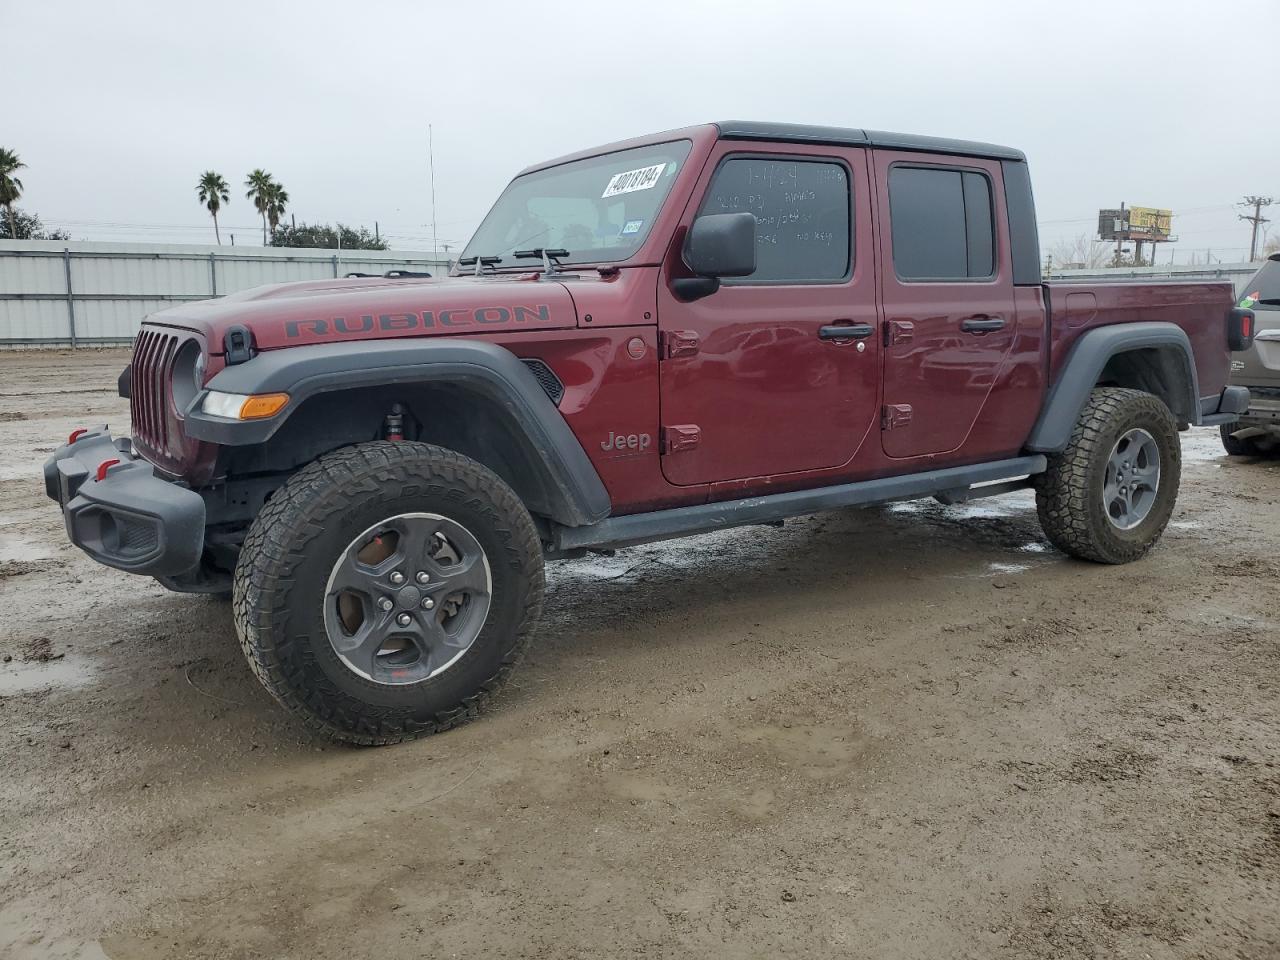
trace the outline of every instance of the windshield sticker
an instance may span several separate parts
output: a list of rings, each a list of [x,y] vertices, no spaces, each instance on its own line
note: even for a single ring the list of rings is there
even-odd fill
[[[656,185],[666,165],[664,162],[650,166],[617,174],[612,177],[601,196],[603,199],[627,193],[650,189]]]
[[[644,220],[630,220],[625,223],[621,231],[621,235],[634,235],[640,232],[644,224]]]
[[[1251,308],[1255,302],[1260,299],[1261,294],[1260,290],[1244,295],[1239,302],[1238,306],[1242,308]]]

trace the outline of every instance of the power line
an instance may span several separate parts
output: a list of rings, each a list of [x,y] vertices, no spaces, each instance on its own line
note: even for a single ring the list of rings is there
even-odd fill
[[[1181,217],[1204,213],[1233,209],[1235,204],[1218,204],[1214,205],[1177,211],[1175,215]],[[1091,217],[1044,219],[1037,221],[1039,225],[1048,225],[1066,223],[1095,223],[1097,219],[1096,215]]]

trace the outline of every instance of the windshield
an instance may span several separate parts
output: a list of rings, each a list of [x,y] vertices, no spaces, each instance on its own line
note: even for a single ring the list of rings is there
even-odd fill
[[[1280,310],[1280,282],[1280,259],[1269,259],[1246,285],[1238,305],[1247,308],[1266,310]]]
[[[641,246],[692,146],[687,140],[626,150],[558,165],[518,177],[504,191],[461,255],[462,259],[475,256],[502,257],[501,268],[523,263],[512,258],[514,251],[538,248],[567,250],[567,256],[559,258],[564,263],[589,263],[626,260]]]

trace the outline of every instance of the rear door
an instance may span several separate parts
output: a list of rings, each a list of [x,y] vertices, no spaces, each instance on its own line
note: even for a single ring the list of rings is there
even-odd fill
[[[885,343],[882,442],[884,452],[893,459],[945,454],[962,446],[991,397],[992,387],[1011,350],[1017,325],[1000,164],[996,161],[875,150],[872,161],[876,177]]]
[[[840,466],[850,460],[871,431],[878,410],[879,345],[868,172],[865,150],[796,144],[720,142],[706,166],[681,224],[686,229],[697,214],[751,212],[757,219],[757,271],[750,277],[725,280],[718,291],[694,302],[682,302],[671,293],[670,280],[683,272],[678,249],[671,250],[660,281],[658,319],[666,357],[660,361],[660,403],[664,437],[662,469],[670,483],[686,485],[772,476]],[[845,326],[858,336],[837,336]]]

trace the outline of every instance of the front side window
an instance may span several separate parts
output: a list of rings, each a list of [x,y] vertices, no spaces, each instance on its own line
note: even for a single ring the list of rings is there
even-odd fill
[[[516,250],[540,248],[568,250],[565,263],[592,263],[626,260],[642,245],[692,146],[687,140],[622,151],[563,164],[517,177],[504,191],[460,256],[503,257],[500,267],[513,266],[512,256]]]
[[[847,169],[840,163],[766,158],[730,158],[715,171],[699,214],[751,212],[757,219],[757,270],[742,283],[769,283],[837,281],[850,275],[850,189]]]
[[[989,278],[994,274],[995,241],[990,181],[981,173],[938,168],[895,166],[890,170],[889,193],[894,266],[898,276],[904,280],[963,280]]]

